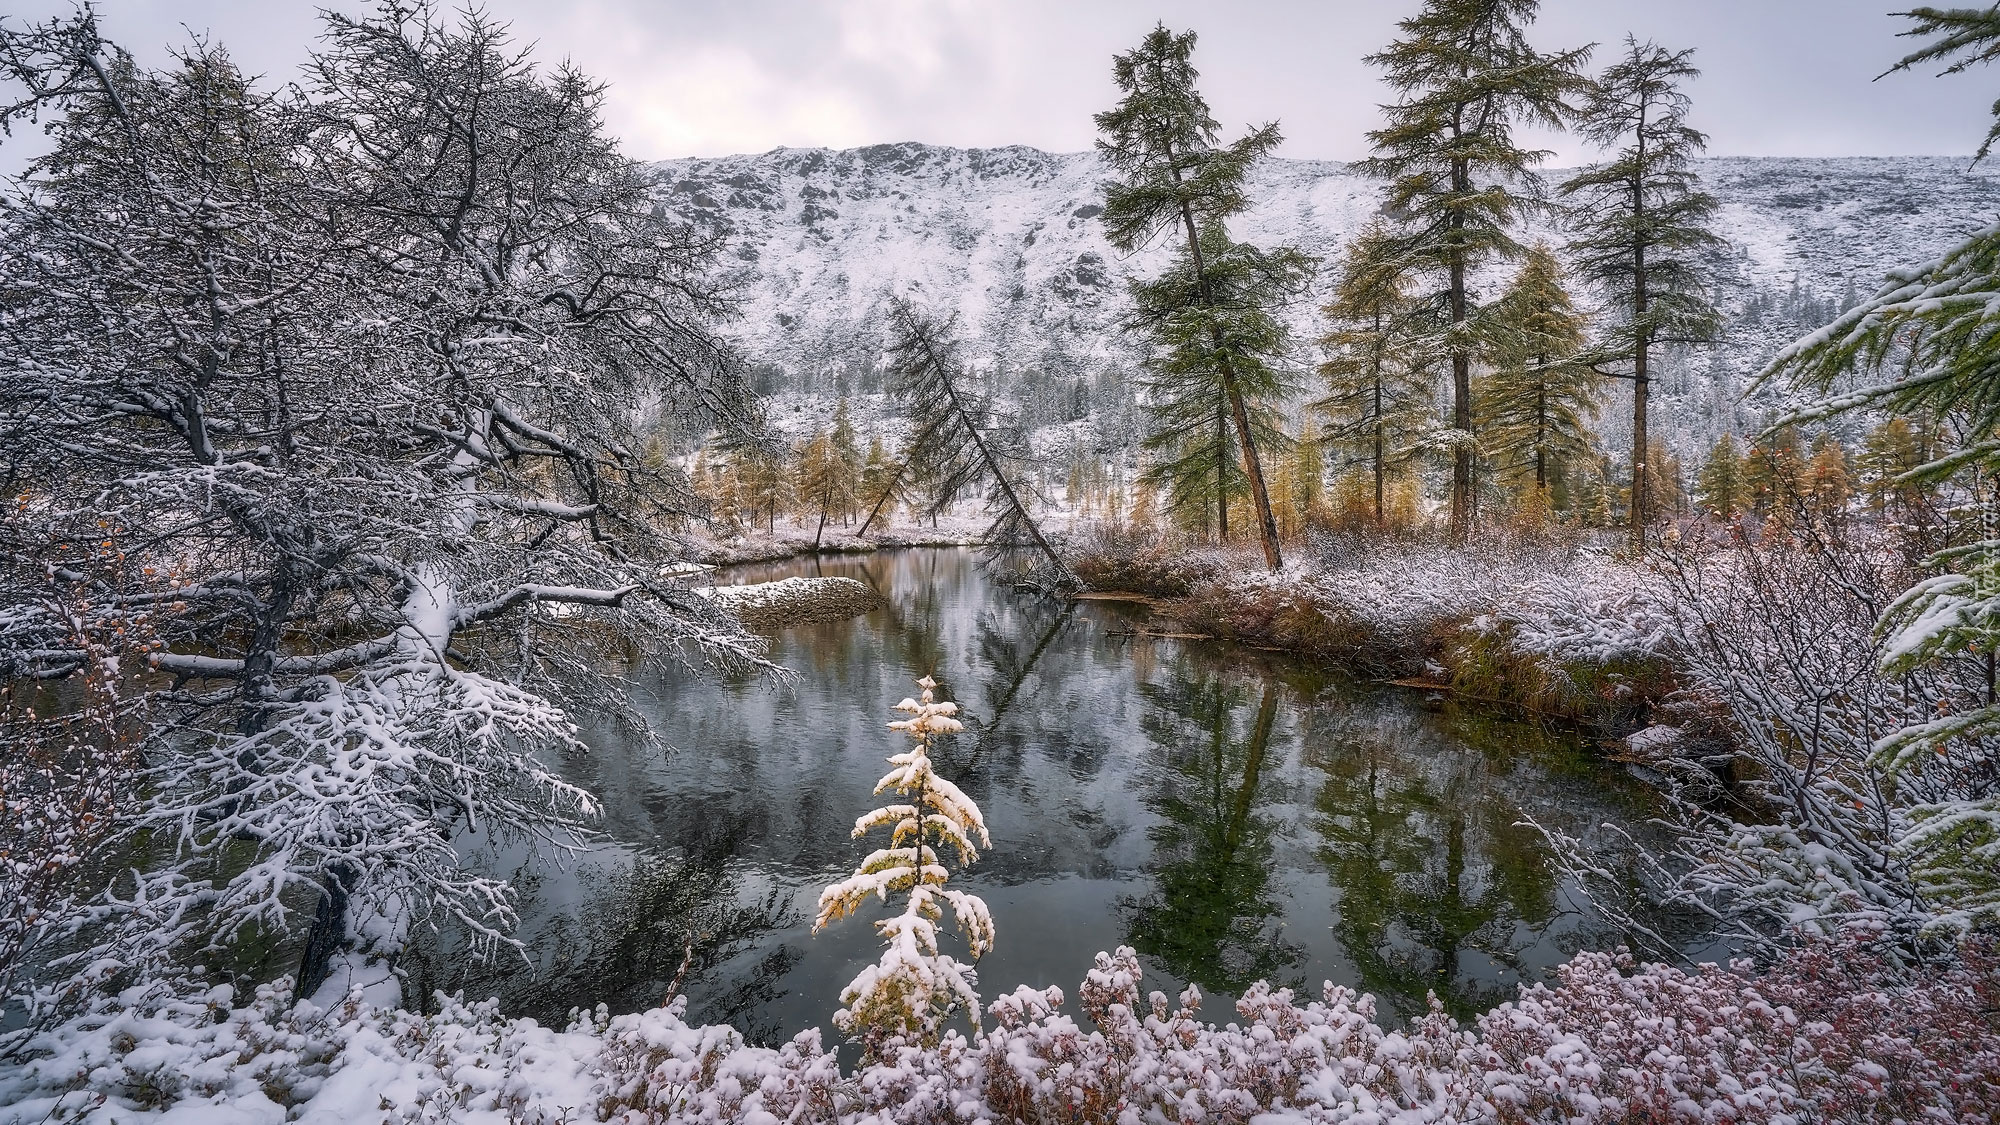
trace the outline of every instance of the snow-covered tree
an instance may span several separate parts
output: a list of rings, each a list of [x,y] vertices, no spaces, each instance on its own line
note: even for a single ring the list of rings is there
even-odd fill
[[[1702,256],[1727,245],[1708,228],[1717,202],[1703,190],[1690,162],[1706,147],[1706,136],[1685,123],[1691,103],[1681,84],[1700,74],[1691,64],[1692,50],[1673,52],[1628,36],[1624,55],[1588,86],[1576,127],[1583,136],[1602,146],[1618,146],[1615,156],[1576,175],[1562,185],[1562,193],[1575,201],[1579,235],[1570,246],[1582,274],[1606,290],[1614,305],[1593,359],[1601,371],[1630,380],[1633,388],[1631,469],[1633,499],[1628,515],[1632,548],[1641,551],[1648,518],[1648,405],[1655,346],[1707,342],[1715,333],[1719,317],[1709,299]]]
[[[1444,329],[1434,348],[1451,365],[1453,478],[1449,522],[1454,536],[1465,536],[1475,517],[1473,371],[1481,352],[1480,307],[1472,286],[1472,273],[1489,262],[1517,257],[1523,250],[1509,232],[1537,196],[1534,169],[1547,154],[1524,148],[1513,136],[1517,124],[1559,126],[1570,111],[1566,100],[1580,89],[1576,71],[1588,49],[1545,54],[1532,49],[1524,33],[1538,11],[1539,0],[1428,0],[1420,12],[1399,22],[1400,37],[1367,61],[1380,67],[1399,100],[1384,108],[1385,124],[1368,135],[1375,154],[1363,167],[1388,179],[1387,209],[1403,217],[1407,230],[1398,237],[1403,258],[1430,283],[1419,298],[1433,304]]]
[[[303,973],[310,988],[342,951],[372,942],[392,948],[412,923],[453,919],[489,948],[513,921],[510,887],[466,869],[451,837],[471,829],[561,846],[577,839],[595,804],[546,765],[549,753],[578,746],[570,706],[616,711],[624,692],[608,657],[633,643],[646,659],[758,660],[756,644],[693,592],[658,577],[678,551],[672,526],[695,508],[681,474],[645,460],[633,424],[648,401],[725,428],[752,424],[738,362],[704,325],[724,308],[706,277],[715,243],[658,213],[645,178],[600,131],[601,89],[573,70],[540,71],[484,18],[390,5],[368,20],[332,15],[302,90],[264,94],[217,47],[198,42],[157,72],[101,40],[91,12],[36,26],[1,25],[0,77],[23,92],[8,121],[39,115],[54,143],[0,199],[0,272],[9,290],[0,325],[0,436],[19,509],[11,567],[49,569],[82,587],[94,615],[152,612],[145,796],[121,821],[166,861],[107,890],[103,913],[124,927],[103,950],[126,963],[175,960],[250,932],[311,925]],[[88,665],[59,618],[18,603],[5,616],[7,674],[59,677]],[[67,566],[80,543],[122,543],[124,586]]]
[[[2000,538],[1984,518],[1955,545],[1934,553],[1925,561],[1936,570],[1882,609],[1879,626],[1886,641],[1877,656],[1885,673],[1906,681],[1922,675],[1971,677],[1974,689],[1938,695],[1933,708],[1903,712],[1892,729],[1876,732],[1869,763],[1910,806],[1908,828],[1893,839],[1895,857],[1912,868],[1912,880],[1933,903],[1937,924],[1961,928],[1992,925],[2000,919],[2000,798],[1992,768],[2000,733],[2000,703],[1993,654],[2000,645]],[[1958,440],[1893,478],[1899,485],[1938,484],[1969,473],[1990,480],[2000,476],[2000,226],[1987,226],[1933,261],[1892,271],[1880,291],[1781,352],[1758,378],[1820,393],[1820,402],[1785,419],[1790,423],[1868,408],[1951,421]],[[2000,12],[1925,8],[1906,13],[1915,23],[1905,34],[1937,37],[1896,67],[1953,59],[1947,73],[2000,58]],[[1982,153],[2000,133],[2000,105]],[[1877,379],[1856,387],[1856,375]]]
[[[857,839],[880,827],[891,830],[888,845],[869,854],[849,877],[826,888],[819,897],[814,931],[857,912],[871,897],[887,903],[891,895],[903,896],[902,911],[875,923],[886,947],[878,963],[863,970],[842,992],[844,1007],[834,1018],[842,1029],[866,1040],[873,1050],[886,1046],[884,1037],[934,1044],[947,1018],[960,1009],[976,1027],[981,1019],[976,969],[940,951],[938,925],[947,904],[974,961],[992,948],[995,934],[990,912],[979,897],[944,886],[951,875],[940,854],[949,847],[963,865],[977,861],[977,847],[992,846],[980,809],[955,785],[935,772],[929,756],[935,738],[963,730],[956,703],[935,700],[936,682],[927,675],[917,681],[921,697],[902,701],[894,708],[910,717],[888,724],[911,739],[906,750],[887,759],[894,768],[877,782],[875,793],[892,790],[909,801],[883,806],[858,817],[852,834]]]
[[[1183,415],[1216,416],[1233,436],[1270,570],[1282,566],[1278,532],[1262,467],[1257,412],[1281,400],[1286,386],[1281,361],[1285,330],[1272,311],[1300,290],[1306,260],[1294,250],[1260,252],[1231,240],[1226,222],[1248,206],[1243,183],[1250,166],[1276,148],[1282,138],[1274,122],[1252,130],[1228,145],[1220,144],[1220,128],[1196,86],[1193,31],[1175,34],[1162,24],[1151,30],[1138,48],[1114,57],[1113,76],[1123,96],[1117,107],[1096,115],[1099,153],[1119,178],[1106,182],[1103,221],[1111,245],[1128,253],[1163,236],[1175,242],[1175,264],[1166,276],[1134,286],[1138,309],[1134,323],[1151,338],[1160,354],[1154,397],[1174,397],[1180,406],[1161,428],[1179,432]],[[1218,456],[1228,458],[1227,436],[1211,439]],[[1206,399],[1199,411],[1189,399]],[[1217,501],[1226,511],[1226,492]]]

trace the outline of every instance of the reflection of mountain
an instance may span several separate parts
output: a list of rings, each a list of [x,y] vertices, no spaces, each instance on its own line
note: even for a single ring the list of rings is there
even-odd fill
[[[1404,1010],[1420,1010],[1426,991],[1434,991],[1453,1011],[1464,1014],[1489,1007],[1507,994],[1487,973],[1469,973],[1466,962],[1486,959],[1515,969],[1519,948],[1555,910],[1558,881],[1539,833],[1517,824],[1522,814],[1479,754],[1438,752],[1408,713],[1364,705],[1347,713],[1317,740],[1311,759],[1324,773],[1317,799],[1322,860],[1340,895],[1336,931],[1360,970],[1363,988],[1394,999]]]
[[[1265,682],[1247,737],[1239,736],[1234,714],[1248,702],[1249,689],[1198,675],[1144,688],[1152,708],[1143,721],[1147,733],[1168,759],[1149,806],[1164,819],[1153,830],[1155,892],[1127,905],[1127,930],[1134,949],[1160,960],[1170,972],[1210,990],[1237,993],[1256,980],[1282,981],[1303,961],[1305,951],[1279,936],[1284,907],[1271,894],[1275,857],[1271,822],[1256,813],[1277,704],[1277,687]]]

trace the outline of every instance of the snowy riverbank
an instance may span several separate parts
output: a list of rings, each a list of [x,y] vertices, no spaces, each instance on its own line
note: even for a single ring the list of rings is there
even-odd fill
[[[849,577],[791,577],[772,582],[701,587],[695,591],[732,611],[746,626],[788,625],[846,620],[879,607],[886,601],[879,592]]]

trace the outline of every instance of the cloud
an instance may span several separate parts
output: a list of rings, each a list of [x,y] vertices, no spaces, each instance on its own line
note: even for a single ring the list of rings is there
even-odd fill
[[[485,0],[484,7],[550,60],[568,57],[611,87],[606,119],[633,156],[651,158],[761,151],[779,145],[841,147],[906,139],[973,147],[1020,143],[1062,151],[1085,149],[1094,137],[1091,114],[1112,104],[1109,58],[1136,43],[1156,19],[1199,30],[1203,90],[1228,131],[1276,117],[1287,135],[1286,155],[1354,160],[1366,154],[1366,134],[1388,94],[1362,57],[1386,44],[1418,0],[1364,4],[1301,0],[1238,0],[1227,7],[1200,0],[642,0]],[[1873,78],[1911,46],[1877,0],[1546,0],[1532,37],[1544,48],[1600,41],[1600,61],[1629,30],[1674,47],[1694,46],[1706,75],[1695,85],[1695,123],[1710,132],[1717,154],[1824,155],[1970,152],[1982,135],[1995,74]],[[99,9],[108,32],[155,64],[191,29],[214,32],[251,71],[290,79],[318,32],[313,4],[298,0],[100,0]],[[68,11],[68,0],[11,0],[16,19]],[[1573,138],[1543,140],[1567,164],[1589,155]],[[16,165],[20,144],[0,148],[0,170]],[[365,0],[327,0],[344,12],[368,11]]]

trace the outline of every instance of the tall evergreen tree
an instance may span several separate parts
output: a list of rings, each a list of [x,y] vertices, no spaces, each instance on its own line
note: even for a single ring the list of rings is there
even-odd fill
[[[1113,74],[1123,96],[1118,106],[1094,117],[1101,134],[1097,149],[1119,178],[1106,182],[1103,221],[1111,244],[1128,253],[1165,235],[1178,241],[1175,266],[1158,281],[1135,283],[1136,325],[1151,335],[1161,354],[1155,370],[1157,391],[1180,399],[1162,420],[1165,432],[1186,432],[1192,408],[1203,395],[1211,405],[1202,413],[1220,415],[1233,437],[1256,513],[1267,563],[1274,572],[1282,565],[1278,533],[1259,455],[1258,408],[1279,402],[1286,390],[1278,361],[1287,340],[1272,307],[1299,290],[1308,260],[1294,251],[1258,252],[1230,241],[1225,221],[1248,206],[1242,185],[1250,165],[1280,144],[1275,122],[1254,129],[1229,145],[1220,144],[1220,128],[1196,87],[1193,31],[1176,34],[1160,24],[1135,50],[1115,56]],[[1213,440],[1203,452],[1227,456],[1227,441]],[[1219,520],[1226,520],[1227,493],[1217,497]]]
[[[815,434],[798,448],[794,493],[805,515],[816,519],[814,547],[820,546],[827,521],[836,514],[844,513],[853,507],[856,475],[839,448],[834,433]]]
[[[1205,254],[1200,265],[1183,255],[1158,279],[1134,285],[1132,321],[1163,346],[1145,362],[1151,426],[1142,446],[1149,455],[1148,479],[1168,493],[1170,506],[1185,518],[1214,507],[1218,542],[1227,539],[1229,503],[1247,495],[1259,520],[1268,514],[1250,467],[1261,464],[1257,450],[1268,452],[1288,444],[1278,413],[1293,389],[1281,362],[1290,341],[1280,321],[1267,314],[1235,317],[1222,352],[1213,348],[1212,320],[1199,314],[1199,301],[1214,298],[1222,308],[1238,311],[1276,304],[1304,285],[1305,264],[1291,250],[1268,253],[1228,241],[1219,224],[1208,224],[1201,233]],[[1267,563],[1277,556],[1275,543],[1266,545]],[[1225,366],[1234,372],[1232,380],[1221,377]]]
[[[1552,476],[1564,463],[1591,455],[1593,443],[1586,416],[1594,407],[1594,372],[1578,358],[1585,344],[1585,317],[1576,309],[1563,283],[1561,267],[1545,245],[1535,246],[1494,310],[1494,370],[1484,382],[1479,421],[1483,432],[1482,449],[1497,460],[1508,475],[1531,478],[1537,504],[1546,509]]]
[[[1697,497],[1702,508],[1716,518],[1728,521],[1748,508],[1748,493],[1744,478],[1743,460],[1733,435],[1725,432],[1716,442],[1698,474],[1696,483]]]
[[[834,467],[844,482],[837,511],[844,526],[852,515],[860,497],[859,484],[864,462],[846,398],[842,397],[837,402],[829,436],[830,444],[829,451]]]
[[[1421,358],[1420,345],[1425,332],[1421,311],[1407,291],[1406,263],[1397,256],[1396,242],[1380,224],[1372,225],[1349,244],[1334,299],[1321,310],[1332,325],[1321,341],[1329,356],[1319,369],[1328,392],[1310,408],[1327,420],[1322,440],[1346,462],[1365,464],[1372,477],[1374,522],[1383,525],[1388,478],[1415,459],[1426,436],[1435,430],[1435,388]]]
[[[1519,145],[1512,132],[1517,123],[1559,126],[1570,111],[1566,99],[1581,87],[1577,71],[1589,48],[1542,55],[1528,44],[1523,30],[1537,15],[1538,0],[1428,0],[1421,13],[1399,22],[1400,37],[1367,61],[1382,68],[1399,101],[1385,108],[1386,125],[1368,134],[1376,155],[1363,166],[1389,179],[1388,208],[1406,217],[1411,229],[1403,239],[1405,256],[1436,283],[1428,298],[1438,306],[1445,329],[1437,345],[1452,367],[1453,479],[1450,518],[1453,535],[1464,536],[1474,516],[1472,370],[1478,353],[1478,309],[1469,277],[1480,265],[1522,253],[1509,231],[1533,196],[1534,168],[1547,154]]]
[[[1634,501],[1628,514],[1632,549],[1643,550],[1647,511],[1648,404],[1653,350],[1657,345],[1708,342],[1713,336],[1719,319],[1707,293],[1700,255],[1726,245],[1708,229],[1717,202],[1702,189],[1690,161],[1706,147],[1706,136],[1685,123],[1690,101],[1680,85],[1700,73],[1690,64],[1691,50],[1674,52],[1627,37],[1625,54],[1590,86],[1577,123],[1578,132],[1603,147],[1617,146],[1616,155],[1563,183],[1561,193],[1577,202],[1580,234],[1571,247],[1582,273],[1610,295],[1619,314],[1600,340],[1599,370],[1631,381],[1633,388],[1631,466]]]

